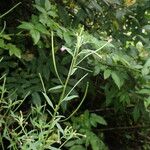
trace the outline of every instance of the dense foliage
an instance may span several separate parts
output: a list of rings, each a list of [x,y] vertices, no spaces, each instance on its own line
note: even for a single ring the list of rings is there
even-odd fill
[[[20,149],[27,150],[43,150],[47,149],[56,150],[66,149],[73,150],[90,150],[142,149],[146,150],[150,149],[150,43],[150,0],[69,0],[44,0],[26,1],[14,0],[10,1],[6,0],[0,0],[0,7],[0,84],[0,148],[4,150],[9,149],[16,150]]]

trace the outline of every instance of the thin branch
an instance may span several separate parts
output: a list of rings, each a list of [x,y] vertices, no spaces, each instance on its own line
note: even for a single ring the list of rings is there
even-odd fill
[[[147,125],[143,126],[145,125],[138,125],[134,126],[130,126],[120,127],[116,127],[101,129],[95,129],[103,132],[104,131],[109,131],[122,130],[126,130],[139,129],[144,129],[142,128],[146,129],[150,129],[150,125],[145,126]]]
[[[20,2],[18,3],[9,10],[0,16],[0,19],[7,15],[9,13],[19,5],[22,3]]]

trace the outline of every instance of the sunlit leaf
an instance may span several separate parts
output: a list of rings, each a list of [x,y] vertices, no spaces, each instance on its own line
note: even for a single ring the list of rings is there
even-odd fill
[[[111,74],[111,70],[107,69],[104,71],[104,79],[105,79],[109,78]]]
[[[69,96],[62,100],[65,101],[69,101],[73,99],[78,98],[78,95],[73,95]]]
[[[53,103],[52,102],[48,96],[46,95],[48,94],[43,93],[44,96],[46,100],[49,105],[50,106],[54,109]]]
[[[123,83],[121,80],[120,76],[115,72],[112,72],[111,75],[112,78],[115,83],[118,87],[120,89]]]
[[[34,26],[31,22],[22,22],[22,24],[17,27],[21,29],[31,30],[35,27]]]
[[[50,10],[51,6],[51,4],[49,0],[45,0],[45,8],[47,11]]]
[[[37,44],[40,39],[40,34],[38,30],[33,29],[29,31],[31,32],[30,33],[34,41],[34,44]]]
[[[12,55],[13,55],[13,54],[19,58],[21,58],[21,50],[14,45],[10,43],[8,44],[7,44],[6,48],[9,50],[9,54]]]
[[[53,93],[57,93],[62,91],[63,87],[62,85],[58,85],[58,86],[53,87],[48,90],[49,92]]]

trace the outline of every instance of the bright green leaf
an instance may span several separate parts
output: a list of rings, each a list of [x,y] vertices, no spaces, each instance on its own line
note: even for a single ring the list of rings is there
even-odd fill
[[[36,44],[37,44],[40,39],[40,35],[39,31],[38,31],[34,29],[29,31],[31,32],[30,33],[33,39],[35,45]]]
[[[111,74],[111,70],[107,69],[104,71],[104,79],[105,79],[109,78]]]
[[[47,13],[45,9],[40,6],[36,5],[34,5],[37,10],[42,13],[45,14]]]
[[[87,150],[81,145],[75,145],[73,146],[68,150]]]
[[[45,0],[45,7],[46,11],[50,10],[51,6],[51,4],[49,0]]]
[[[150,92],[150,89],[141,89],[141,90],[137,92],[140,94],[148,94],[149,96]]]
[[[93,112],[90,116],[90,118],[94,119],[95,121],[96,122],[103,125],[107,125],[107,123],[104,119],[104,118],[94,113]]]
[[[112,72],[111,75],[113,80],[120,90],[121,85],[122,87],[122,82],[120,77],[119,76],[116,72]]]
[[[63,101],[69,101],[73,99],[78,98],[78,95],[73,95],[69,96],[63,99]]]
[[[49,33],[45,26],[40,23],[39,23],[35,25],[35,29],[44,34],[49,34]]]
[[[62,91],[63,87],[62,85],[57,85],[59,86],[56,86],[52,88],[51,87],[48,91],[52,93],[57,93]]]
[[[54,109],[53,103],[52,102],[48,96],[46,95],[48,94],[43,93],[44,96],[46,100],[49,105],[50,106]]]
[[[21,58],[21,50],[14,45],[10,43],[6,45],[6,47],[9,51],[10,56],[14,54],[16,57]]]
[[[34,26],[31,22],[22,22],[22,24],[17,27],[21,29],[31,30],[35,27]]]
[[[150,25],[146,25],[142,28],[144,29],[148,32],[150,32]]]
[[[144,100],[144,105],[147,110],[148,110],[148,108],[150,105],[150,97],[148,97],[148,98]]]

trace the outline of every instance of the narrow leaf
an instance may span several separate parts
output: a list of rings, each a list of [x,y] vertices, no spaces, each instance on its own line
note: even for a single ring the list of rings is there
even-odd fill
[[[48,90],[49,92],[53,93],[57,93],[62,91],[63,87],[62,85],[58,85],[58,86],[53,87]]]
[[[48,104],[54,109],[54,108],[53,104],[48,96],[44,93],[43,94]]]
[[[78,95],[74,95],[66,97],[63,101],[69,101],[73,99],[78,98]]]

